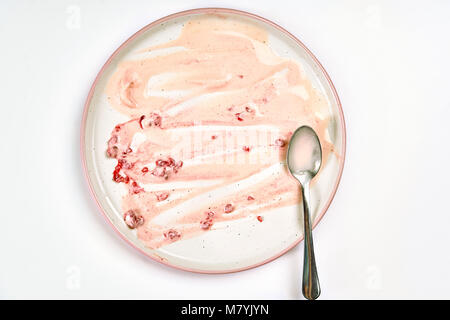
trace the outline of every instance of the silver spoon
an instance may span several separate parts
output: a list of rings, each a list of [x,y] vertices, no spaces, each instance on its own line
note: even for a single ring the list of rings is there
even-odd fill
[[[322,162],[322,152],[319,139],[314,130],[308,126],[301,126],[293,134],[289,143],[287,155],[287,162],[288,168],[292,176],[296,178],[301,183],[304,213],[304,255],[303,278],[302,290],[304,297],[310,300],[318,299],[320,292],[320,286],[316,268],[313,244],[312,231],[310,213],[310,182],[319,170]]]

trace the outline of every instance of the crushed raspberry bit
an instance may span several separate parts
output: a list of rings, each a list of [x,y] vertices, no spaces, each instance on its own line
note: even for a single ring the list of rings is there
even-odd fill
[[[115,127],[115,131],[118,132],[120,131],[121,127],[121,125],[116,125]]]
[[[167,178],[170,171],[172,171],[175,173],[177,173],[179,169],[183,166],[183,161],[179,160],[181,161],[176,162],[173,158],[169,157],[168,156],[167,160],[159,159],[155,161],[156,167],[153,171],[152,173],[153,175]]]
[[[127,154],[132,152],[132,149],[129,147],[128,147],[125,153]]]
[[[262,221],[264,220],[262,216],[257,216],[257,220],[260,222],[264,222]]]
[[[243,75],[239,75],[237,76],[241,79],[243,79],[244,76]]]
[[[164,192],[156,195],[157,201],[162,201],[166,200],[169,196],[169,193],[168,192]]]
[[[180,238],[181,236],[181,234],[177,231],[173,229],[172,229],[168,230],[168,231],[164,233],[164,237],[165,237],[171,240],[176,240]]]
[[[213,140],[217,139],[217,136],[216,135],[212,135],[211,138]]]
[[[131,185],[130,192],[133,194],[137,194],[144,191],[145,190],[141,187],[134,181],[134,183],[133,181]]]
[[[111,158],[116,158],[118,154],[119,148],[116,146],[112,146],[107,149],[107,156]]]
[[[286,141],[284,139],[278,138],[280,139],[275,140],[275,145],[280,147],[281,148],[285,146],[286,145]]]
[[[236,113],[235,116],[238,121],[243,121],[244,120],[241,116],[240,117],[241,113]]]
[[[114,171],[113,172],[113,180],[118,183],[124,182],[122,183],[127,183],[129,182],[129,178],[130,177],[126,176],[125,177],[120,174],[120,170],[121,171],[124,164],[124,161],[122,160],[118,160],[118,164],[116,166]]]
[[[143,172],[141,173],[147,173],[149,171],[148,167],[143,167],[141,171]]]
[[[246,106],[245,110],[247,111],[245,112],[252,113],[253,113],[254,110],[251,108],[247,106]]]
[[[249,201],[255,200],[255,198],[251,196],[248,196],[247,199]]]
[[[126,176],[124,177],[119,175],[118,177],[114,177],[114,181],[118,183],[124,182],[122,183],[128,184],[130,180],[128,176]]]
[[[162,122],[162,119],[160,115],[156,113],[151,113],[148,115],[142,115],[139,119],[138,121],[141,128],[142,129],[149,127],[155,126],[156,127],[160,127]]]
[[[142,123],[142,122],[145,118],[145,115],[142,115],[139,120],[139,124],[141,129],[144,129]]]
[[[166,169],[165,167],[157,167],[150,173],[153,175],[159,177],[163,177],[167,176]]]
[[[140,226],[144,223],[144,218],[140,215],[134,210],[130,210],[126,212],[125,212],[123,216],[123,218],[126,224],[130,229],[134,229]]]
[[[242,150],[243,148],[243,151],[248,152],[250,152],[251,148],[248,146],[243,146]]]
[[[164,161],[166,160],[158,159],[160,160],[156,160],[155,164],[157,165],[155,166],[161,167],[165,167],[169,166],[169,161]]]
[[[125,169],[129,169],[133,168],[134,164],[132,163],[127,162],[126,160],[122,160],[124,170]]]
[[[213,211],[208,211],[210,212],[206,212],[206,218],[200,222],[200,225],[203,230],[211,229],[210,228],[214,222],[212,221],[215,214]]]
[[[155,113],[153,113],[150,115],[150,119],[149,126],[153,126],[160,127],[161,125],[162,120],[161,116]]]
[[[205,221],[201,221],[200,224],[202,229],[206,230],[210,229],[210,228],[212,225],[212,221],[210,220],[203,220]]]
[[[231,204],[226,204],[224,208],[224,212],[227,213],[231,213],[234,209],[233,205]]]
[[[172,169],[173,169],[174,172],[177,173],[179,169],[183,166],[183,161],[179,160],[181,161],[176,162]]]
[[[119,170],[122,169],[123,164],[123,160],[118,160],[118,162],[115,168],[115,170]]]
[[[107,152],[107,156],[111,158],[116,158],[118,154],[119,149],[117,146],[118,139],[117,135],[113,135],[109,140],[107,144],[108,144]]]
[[[117,135],[113,135],[113,137],[112,135],[108,142],[108,145],[115,145],[118,141],[118,137]]]
[[[160,167],[164,167],[167,166],[168,162],[160,159],[155,161],[156,166]]]

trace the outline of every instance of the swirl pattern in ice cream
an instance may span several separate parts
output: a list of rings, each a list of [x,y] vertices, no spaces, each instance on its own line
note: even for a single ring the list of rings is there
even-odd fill
[[[121,62],[109,80],[106,92],[111,107],[130,118],[127,122],[116,125],[107,144],[107,155],[117,161],[112,179],[128,189],[122,201],[122,209],[125,223],[131,228],[136,228],[138,236],[148,247],[155,248],[219,228],[225,228],[230,220],[251,219],[264,223],[264,217],[271,209],[295,204],[300,201],[297,183],[288,175],[285,164],[285,156],[290,136],[297,127],[306,124],[314,128],[318,134],[323,147],[324,165],[333,149],[327,134],[330,113],[327,101],[311,84],[299,62],[276,55],[269,45],[267,32],[258,25],[219,15],[202,15],[185,23],[177,39],[136,52],[136,58]]]

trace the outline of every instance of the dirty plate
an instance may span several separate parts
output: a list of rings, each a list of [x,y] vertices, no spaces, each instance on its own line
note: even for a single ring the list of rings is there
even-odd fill
[[[265,19],[249,13],[228,9],[213,9],[209,8],[185,11],[168,16],[152,23],[140,30],[116,50],[100,71],[90,91],[85,107],[81,133],[81,153],[87,181],[92,194],[105,218],[121,237],[133,247],[152,259],[170,266],[189,271],[208,273],[222,273],[239,271],[258,266],[279,257],[300,242],[303,238],[301,213],[302,207],[298,203],[285,206],[269,206],[262,213],[254,212],[245,207],[227,216],[221,214],[225,220],[219,221],[208,230],[199,233],[195,218],[185,220],[193,223],[195,232],[189,233],[186,229],[186,236],[163,242],[161,246],[156,243],[142,241],[135,230],[128,227],[124,222],[123,215],[124,211],[123,196],[129,192],[129,184],[113,182],[112,175],[118,161],[106,155],[107,143],[115,126],[131,119],[130,113],[135,112],[134,117],[141,111],[134,105],[129,108],[135,108],[128,113],[113,105],[107,94],[111,78],[124,61],[137,61],[156,53],[146,48],[159,46],[179,38],[183,28],[193,22],[214,19],[211,31],[237,37],[233,25],[249,26],[246,35],[256,47],[269,48],[268,58],[273,54],[286,61],[293,61],[301,67],[302,73],[317,92],[329,120],[324,136],[329,142],[330,150],[328,158],[311,189],[312,211],[315,226],[326,212],[335,194],[343,169],[345,150],[345,125],[341,106],[335,88],[324,69],[308,49],[291,34],[279,26]],[[216,97],[225,88],[232,88],[242,80],[256,98],[257,89],[264,86],[262,79],[258,85],[257,79],[250,83],[251,77],[261,71],[265,65],[270,66],[279,62],[267,59],[264,66],[252,73],[226,76],[223,80],[212,80],[216,69],[212,68],[208,79],[187,77],[192,88],[183,84],[174,84],[171,92],[154,91],[158,84],[146,84],[151,88],[142,99],[152,96],[156,101],[181,101],[194,90],[202,90],[208,86],[208,98]],[[236,119],[229,119],[239,127],[258,117],[259,108],[264,111],[263,103],[272,103],[290,80],[283,81],[283,71],[273,82],[271,94],[259,101],[253,99],[247,114],[235,113]],[[212,185],[203,192],[202,199],[208,196],[218,203],[227,196]],[[172,115],[193,104],[173,103]],[[274,121],[283,120],[285,110],[280,107],[273,116]],[[184,202],[182,196],[177,200],[168,197],[161,205],[167,205]],[[172,172],[173,177],[179,177],[188,172],[190,164],[188,160],[178,175]],[[236,54],[233,50],[227,62],[226,55],[222,61],[225,69]],[[293,93],[308,99],[308,92],[303,89]],[[125,99],[130,104],[138,103],[124,91]],[[273,189],[267,187],[259,190],[254,198]],[[260,206],[276,197],[271,196],[266,199],[257,199]],[[267,36],[258,45],[256,40],[260,35],[259,30]],[[259,184],[256,174],[245,181]],[[235,198],[248,195],[235,190]],[[160,185],[150,183],[144,187],[151,189]],[[313,120],[317,115],[310,114],[305,117]],[[250,155],[252,150],[239,147]],[[176,90],[177,85],[184,86],[184,90]],[[251,167],[242,166],[240,173]],[[195,205],[195,198],[190,197],[191,204]],[[211,81],[217,81],[216,87],[211,86]],[[246,61],[250,56],[243,56],[241,61]],[[183,48],[169,48],[174,52]],[[229,219],[233,214],[240,219]],[[174,67],[174,73],[183,71]],[[183,79],[180,75],[170,79]],[[126,89],[134,88],[132,82]],[[215,48],[220,47],[221,43],[216,43]],[[199,57],[208,56],[200,52]],[[168,61],[161,60],[161,66]],[[210,55],[216,54],[213,48]],[[244,71],[247,65],[241,65]],[[193,179],[185,183],[194,183]],[[169,81],[164,77],[163,83]],[[230,43],[223,41],[224,46]],[[189,40],[184,45],[189,46]],[[201,74],[206,77],[206,71]]]

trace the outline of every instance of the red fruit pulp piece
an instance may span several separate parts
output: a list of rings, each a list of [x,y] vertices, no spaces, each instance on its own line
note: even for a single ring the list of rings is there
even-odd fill
[[[124,162],[123,160],[118,160],[118,162],[113,172],[113,180],[118,183],[122,182],[127,183],[129,182],[129,178],[128,176],[124,177],[120,175],[120,172],[123,166]]]
[[[133,168],[134,164],[132,163],[130,163],[124,160],[123,163],[123,168],[125,169],[129,169]]]
[[[118,137],[117,135],[113,135],[113,137],[112,135],[108,142],[108,145],[111,144],[113,145],[117,143],[118,141]]]
[[[244,120],[241,116],[240,117],[241,113],[236,113],[235,116],[238,121],[243,121]]]
[[[179,169],[183,166],[183,161],[179,160],[181,161],[176,162],[174,166],[173,165],[173,169],[174,173],[177,173]]]
[[[143,167],[141,171],[144,173],[147,173],[148,171],[148,167]]]
[[[160,177],[162,177],[166,176],[166,171],[165,167],[157,167],[152,171],[152,175]]]
[[[248,146],[244,146],[242,149],[246,152],[250,152],[250,149],[252,149]]]
[[[230,204],[226,204],[224,208],[224,212],[227,213],[231,213],[234,209],[233,205],[229,203]]]
[[[138,226],[143,225],[144,221],[144,220],[143,216],[139,215],[138,215],[136,219],[136,225]]]
[[[165,237],[171,240],[175,240],[180,238],[181,236],[181,234],[177,231],[173,229],[171,229],[164,233],[164,235]]]
[[[115,170],[113,173],[113,181],[117,182],[118,183],[122,181],[120,179],[124,177],[120,176],[120,174]]]
[[[152,121],[153,125],[158,126],[156,127],[160,127],[162,122],[162,117],[159,115],[155,113],[154,113],[150,116],[152,117]]]
[[[119,149],[116,144],[117,144],[118,140],[118,136],[116,135],[112,135],[112,136],[108,141],[107,146],[108,144],[107,153],[108,157],[115,158],[117,157],[119,150]]]
[[[200,224],[200,225],[203,230],[207,230],[208,229],[212,226],[213,222],[213,218],[215,214],[213,211],[209,211],[205,213],[206,215],[206,216],[205,220],[201,221]]]
[[[282,148],[283,147],[286,145],[286,141],[284,139],[278,138],[280,139],[275,140],[275,145],[276,145]]]
[[[130,190],[132,194],[137,194],[144,191],[144,189],[139,186],[134,180],[131,186],[131,189]]]
[[[124,213],[123,218],[125,222],[130,229],[132,229],[136,228],[144,223],[144,218],[140,215],[134,210],[128,210],[128,211]]]
[[[255,200],[255,198],[251,196],[248,196],[247,199],[249,201]]]
[[[157,194],[156,197],[159,202],[160,201],[166,200],[169,196],[169,193],[168,192],[164,192],[160,194]]]
[[[165,167],[169,165],[169,162],[161,159],[159,159],[155,161],[156,166],[161,167]]]
[[[116,158],[118,154],[118,152],[119,150],[117,146],[112,146],[107,149],[107,156],[111,158]]]
[[[263,217],[261,216],[257,216],[257,219],[259,222],[263,222]]]
[[[145,115],[142,115],[139,120],[139,124],[141,129],[144,129],[142,123],[142,122],[145,118]]]
[[[210,229],[211,225],[212,227],[212,221],[210,220],[205,220],[200,222],[201,227],[203,230],[207,230]]]
[[[138,121],[141,128],[142,129],[144,129],[146,127],[151,127],[153,126],[160,127],[162,122],[162,118],[159,114],[155,113],[151,113],[147,115],[148,116],[143,115],[140,117]]]

